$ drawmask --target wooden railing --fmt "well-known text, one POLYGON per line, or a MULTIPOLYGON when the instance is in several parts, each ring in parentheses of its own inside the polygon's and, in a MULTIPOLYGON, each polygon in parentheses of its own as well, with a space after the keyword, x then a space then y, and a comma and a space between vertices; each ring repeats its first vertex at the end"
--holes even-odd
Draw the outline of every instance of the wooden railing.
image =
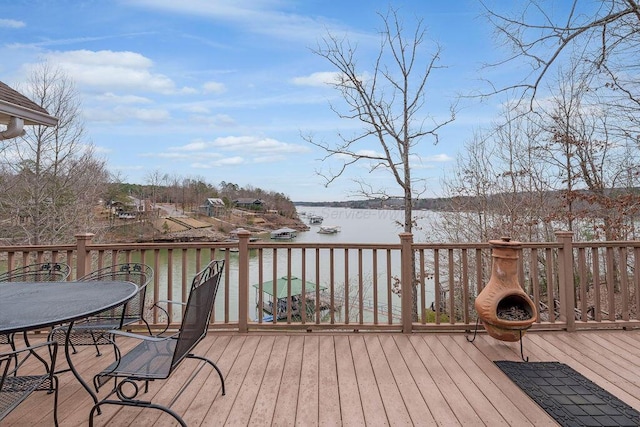
MULTIPOLYGON (((490 277, 491 251, 489 243, 444 244, 413 243, 411 234, 401 232, 398 244, 332 244, 261 241, 249 242, 249 232, 239 232, 239 242, 107 244, 92 243, 92 234, 78 235, 76 245, 46 246, 0 246, 0 272, 31 263, 51 261, 66 262, 72 267, 71 281, 94 269, 122 262, 138 262, 150 265, 154 271, 154 278, 148 289, 148 321, 159 326, 166 321, 163 312, 150 306, 157 300, 186 300, 191 278, 211 259, 226 259, 226 265, 211 323, 211 329, 229 328, 244 332, 260 330, 384 330, 405 332, 453 330, 468 331, 475 329, 476 317, 473 301, 490 277), (267 307, 268 292, 273 293, 274 289, 269 283, 282 277, 294 277, 319 285, 312 291, 303 288, 304 296, 295 307, 286 303, 283 314, 268 322, 259 307, 267 307)), ((557 232, 557 242, 523 243, 519 269, 520 283, 539 309, 533 328, 569 330, 609 327, 627 328, 640 326, 640 242, 572 242, 572 233, 557 232)), ((174 309, 168 313, 172 324, 179 325, 182 313, 174 309)), ((290 285, 284 299, 293 297, 290 285)))

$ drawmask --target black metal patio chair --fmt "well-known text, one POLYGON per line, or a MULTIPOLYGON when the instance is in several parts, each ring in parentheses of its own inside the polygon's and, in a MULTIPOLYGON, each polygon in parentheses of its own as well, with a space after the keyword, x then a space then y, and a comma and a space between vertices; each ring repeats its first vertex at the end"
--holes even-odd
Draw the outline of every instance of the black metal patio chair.
POLYGON ((214 362, 204 357, 192 353, 196 346, 206 335, 224 264, 223 260, 211 262, 194 277, 179 331, 171 336, 149 336, 129 333, 124 331, 114 331, 115 335, 135 338, 142 341, 127 354, 118 354, 117 360, 94 377, 94 384, 97 390, 114 379, 113 388, 108 395, 94 405, 90 413, 89 425, 93 426, 94 413, 100 410, 100 406, 107 404, 159 409, 175 418, 182 426, 186 426, 183 419, 169 407, 138 399, 138 395, 141 390, 138 383, 144 382, 144 392, 148 392, 148 381, 168 379, 183 360, 187 358, 197 359, 209 364, 217 371, 221 381, 222 396, 225 394, 224 375, 214 362), (127 394, 127 385, 132 386, 132 390, 127 394), (117 399, 113 399, 114 394, 117 399))
POLYGON ((54 409, 53 414, 55 426, 58 426, 57 412, 58 390, 58 378, 54 374, 58 347, 56 342, 46 342, 0 354, 0 425, 2 424, 2 420, 31 394, 36 391, 43 391, 54 394, 54 409), (32 362, 24 371, 28 371, 28 376, 17 372, 29 360, 36 361, 43 366, 34 366, 32 362), (50 358, 50 363, 45 359, 50 358), (46 355, 44 351, 46 347, 46 355))
MULTIPOLYGON (((41 282, 66 281, 70 273, 70 267, 66 263, 58 262, 48 262, 44 263, 35 263, 12 269, 0 275, 0 282, 41 282)), ((9 344, 12 350, 16 350, 15 339, 15 334, 0 334, 0 344, 9 344)))
POLYGON ((58 262, 46 262, 27 265, 10 270, 0 275, 0 282, 17 282, 66 281, 70 273, 70 268, 66 263, 58 262))
MULTIPOLYGON (((78 281, 130 281, 138 286, 138 293, 124 306, 109 310, 74 324, 69 334, 69 342, 75 354, 77 346, 95 345, 97 356, 101 355, 99 345, 113 345, 113 340, 109 335, 110 331, 140 322, 144 323, 150 335, 152 334, 150 326, 144 317, 147 288, 153 277, 153 270, 149 265, 138 263, 122 263, 102 268, 92 272, 78 279, 78 281)), ((64 346, 68 330, 68 326, 63 325, 55 328, 51 332, 48 338, 64 346)))

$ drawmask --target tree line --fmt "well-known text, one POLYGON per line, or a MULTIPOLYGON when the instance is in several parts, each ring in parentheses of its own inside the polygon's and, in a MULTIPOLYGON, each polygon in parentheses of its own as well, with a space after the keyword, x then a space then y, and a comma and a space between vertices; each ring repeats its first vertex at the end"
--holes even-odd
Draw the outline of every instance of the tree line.
POLYGON ((144 185, 127 183, 107 169, 106 161, 97 155, 92 144, 88 143, 81 116, 80 98, 73 82, 65 73, 47 63, 43 63, 34 69, 22 91, 59 120, 56 127, 30 126, 22 137, 2 142, 0 146, 0 222, 2 226, 0 236, 3 244, 61 244, 74 242, 74 235, 81 232, 94 232, 98 239, 109 232, 109 226, 100 221, 100 209, 115 202, 125 206, 131 204, 131 197, 157 203, 171 203, 184 212, 196 212, 208 197, 221 198, 230 207, 235 199, 246 197, 261 199, 268 208, 295 215, 295 208, 286 195, 249 186, 245 187, 223 181, 217 186, 210 183, 203 177, 182 177, 157 171, 148 172, 144 185))

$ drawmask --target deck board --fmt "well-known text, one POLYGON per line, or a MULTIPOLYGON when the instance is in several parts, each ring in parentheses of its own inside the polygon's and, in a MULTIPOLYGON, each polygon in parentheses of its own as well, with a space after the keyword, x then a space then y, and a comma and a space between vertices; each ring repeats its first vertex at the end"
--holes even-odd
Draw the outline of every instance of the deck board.
MULTIPOLYGON (((557 425, 554 421, 495 366, 494 360, 521 360, 519 343, 500 342, 480 333, 472 344, 462 334, 326 333, 267 333, 243 335, 231 332, 210 333, 195 351, 216 361, 225 375, 227 394, 222 397, 219 378, 214 370, 193 360, 186 360, 168 381, 154 381, 145 397, 167 405, 182 386, 188 385, 172 407, 191 426, 248 425, 254 426, 325 425, 557 425)), ((527 333, 523 341, 524 354, 532 361, 559 361, 567 364, 633 407, 640 410, 640 330, 602 330, 570 333, 533 331, 527 333)), ((92 401, 69 372, 60 375, 59 417, 61 426, 86 426, 92 401)), ((157 410, 125 407, 104 406, 102 415, 96 417, 96 425, 141 426, 175 425, 171 417, 157 410)), ((52 425, 53 396, 37 392, 3 420, 1 426, 52 425)), ((82 347, 73 358, 87 379, 114 359, 112 353, 106 346, 103 357, 96 357, 92 347, 82 347)), ((123 349, 133 347, 134 341, 122 340, 123 349)), ((34 336, 32 342, 43 340, 43 336, 34 336)), ((61 353, 59 367, 66 365, 61 353)))
MULTIPOLYGON (((334 338, 337 366, 338 390, 342 421, 346 425, 364 425, 365 421, 363 409, 363 402, 361 398, 356 373, 354 361, 348 336, 335 335, 334 338)), ((373 399, 377 390, 369 390, 370 394, 367 399, 373 399)), ((358 360, 364 359, 365 355, 359 355, 358 360)))
POLYGON ((411 374, 434 421, 439 425, 449 425, 447 426, 461 425, 449 404, 438 387, 438 385, 429 373, 416 352, 416 350, 407 336, 403 335, 394 335, 393 337, 399 352, 411 374))
POLYGON ((355 378, 360 396, 363 414, 365 421, 368 425, 388 425, 383 421, 389 418, 400 417, 403 415, 398 407, 398 413, 388 412, 387 408, 391 402, 384 403, 384 396, 386 389, 386 385, 382 379, 380 373, 376 374, 376 359, 379 357, 370 346, 366 345, 364 336, 359 335, 357 336, 349 337, 349 341, 355 372, 355 378))
POLYGON ((427 337, 423 335, 413 335, 410 337, 418 355, 427 369, 428 374, 432 377, 435 383, 452 409, 459 423, 465 426, 478 425, 482 425, 481 419, 458 388, 453 378, 433 352, 431 348, 431 344, 435 338, 434 336, 427 337))
POLYGON ((294 425, 295 423, 300 383, 300 379, 304 345, 304 336, 294 338, 290 339, 289 347, 284 360, 284 368, 275 407, 273 421, 273 425, 294 425))
POLYGON ((319 409, 318 405, 319 395, 318 379, 319 371, 319 336, 305 336, 304 342, 302 362, 300 376, 300 383, 299 392, 297 398, 296 425, 313 426, 318 424, 318 413, 319 409))
MULTIPOLYGON (((274 343, 269 353, 261 356, 268 361, 261 384, 250 414, 249 424, 256 426, 266 426, 271 425, 275 409, 275 404, 280 389, 281 381, 284 369, 286 356, 288 350, 289 338, 287 335, 274 336, 274 343)), ((243 410, 249 410, 245 406, 243 410)))
POLYGON ((318 424, 322 426, 340 425, 341 418, 339 392, 337 370, 336 354, 333 336, 319 336, 319 349, 318 406, 319 410, 318 415, 318 424))

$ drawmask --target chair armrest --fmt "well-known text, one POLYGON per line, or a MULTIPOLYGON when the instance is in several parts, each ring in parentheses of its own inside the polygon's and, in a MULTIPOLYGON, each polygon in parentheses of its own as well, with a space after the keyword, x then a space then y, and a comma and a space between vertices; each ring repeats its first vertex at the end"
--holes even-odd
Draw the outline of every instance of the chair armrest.
POLYGON ((8 352, 0 353, 0 366, 6 362, 15 364, 13 368, 7 371, 7 376, 11 376, 16 375, 19 368, 26 363, 30 356, 32 356, 40 362, 44 367, 47 374, 52 375, 55 371, 55 366, 57 355, 58 343, 54 341, 48 341, 20 348, 8 352), (44 347, 48 347, 48 354, 50 358, 50 364, 44 359, 42 355, 35 351, 44 347))
POLYGON ((164 328, 159 334, 161 335, 165 333, 169 328, 171 322, 170 321, 170 317, 168 311, 165 307, 160 306, 158 303, 170 304, 174 304, 184 306, 186 306, 186 303, 177 301, 169 300, 158 300, 150 307, 152 308, 156 307, 164 313, 167 319, 167 320, 166 324, 164 328))
POLYGON ((155 304, 154 302, 154 306, 158 306, 160 308, 157 304, 159 303, 176 304, 184 306, 186 306, 186 304, 187 303, 178 301, 170 300, 158 300, 155 304))
POLYGON ((18 349, 7 352, 0 353, 0 357, 11 356, 27 351, 31 351, 47 346, 52 346, 57 347, 57 342, 53 341, 47 341, 41 343, 30 345, 26 347, 16 348, 18 349))
POLYGON ((125 331, 121 330, 110 330, 108 333, 111 335, 123 336, 124 337, 137 339, 145 341, 156 342, 161 342, 172 338, 176 335, 160 336, 151 336, 138 334, 125 331))

